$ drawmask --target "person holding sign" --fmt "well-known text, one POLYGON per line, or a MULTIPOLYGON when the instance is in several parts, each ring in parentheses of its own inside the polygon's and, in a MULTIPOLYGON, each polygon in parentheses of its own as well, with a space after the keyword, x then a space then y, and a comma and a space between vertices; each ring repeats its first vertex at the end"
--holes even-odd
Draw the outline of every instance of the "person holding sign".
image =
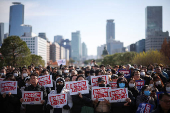
MULTIPOLYGON (((35 104, 27 104, 26 107, 26 113, 42 113, 43 111, 43 107, 44 105, 42 104, 45 104, 47 100, 47 96, 46 89, 45 90, 44 86, 40 86, 38 83, 38 75, 35 74, 31 74, 30 77, 30 81, 31 85, 25 88, 25 91, 42 91, 43 93, 43 100, 41 100, 41 104, 33 105, 35 104)), ((22 97, 20 100, 21 103, 25 101, 24 100, 22 97)))
MULTIPOLYGON (((134 105, 135 105, 133 96, 132 92, 128 90, 128 97, 130 98, 126 98, 126 102, 121 102, 111 103, 111 112, 118 113, 132 113, 134 109, 133 110, 134 105)), ((124 78, 119 78, 117 81, 117 88, 127 88, 128 86, 127 80, 124 78)))
POLYGON ((151 92, 151 88, 147 85, 146 85, 144 86, 143 86, 141 90, 142 94, 142 95, 137 96, 136 103, 136 107, 140 106, 139 105, 139 104, 144 103, 148 103, 152 105, 154 105, 154 107, 156 107, 155 104, 154 98, 150 96, 151 92))
POLYGON ((63 78, 59 77, 56 79, 55 88, 57 90, 52 90, 49 95, 52 94, 65 94, 66 92, 67 96, 67 104, 62 107, 58 106, 56 106, 56 107, 51 105, 49 101, 51 100, 48 100, 48 102, 46 106, 47 106, 47 110, 50 110, 50 113, 52 112, 55 113, 70 113, 70 109, 71 109, 73 105, 71 96, 70 95, 69 90, 65 89, 65 83, 63 82, 65 82, 63 78))

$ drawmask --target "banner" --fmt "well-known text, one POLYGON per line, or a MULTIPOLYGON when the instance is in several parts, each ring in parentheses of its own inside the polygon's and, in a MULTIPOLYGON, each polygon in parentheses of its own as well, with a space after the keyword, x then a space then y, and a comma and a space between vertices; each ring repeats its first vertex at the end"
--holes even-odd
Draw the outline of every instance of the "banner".
POLYGON ((46 87, 53 87, 52 75, 47 75, 43 76, 39 76, 38 80, 39 78, 39 83, 38 81, 39 85, 46 87))
POLYGON ((76 95, 80 92, 82 94, 90 93, 89 92, 88 81, 87 80, 83 80, 81 81, 74 81, 70 82, 70 95, 76 95))
POLYGON ((59 59, 61 60, 57 60, 58 65, 59 67, 62 63, 62 65, 66 65, 66 60, 64 59, 59 59))
POLYGON ((22 93, 22 97, 24 100, 25 101, 21 104, 41 104, 41 100, 43 100, 43 92, 41 91, 23 91, 22 93))
POLYGON ((53 106, 53 108, 61 108, 65 105, 67 105, 67 94, 65 93, 63 94, 48 94, 48 99, 51 106, 53 106))
POLYGON ((139 91, 140 92, 145 83, 145 81, 143 80, 136 80, 135 83, 136 81, 136 86, 139 91))
POLYGON ((114 89, 109 89, 108 91, 109 95, 110 99, 109 97, 109 102, 113 103, 118 102, 126 102, 126 98, 128 98, 128 89, 126 88, 118 88, 114 89))
POLYGON ((109 84, 109 82, 108 75, 100 75, 98 76, 91 76, 91 86, 99 86, 97 84, 99 76, 100 77, 101 77, 105 80, 105 84, 109 84))
POLYGON ((118 69, 118 72, 123 72, 124 74, 125 79, 126 78, 130 78, 131 77, 131 73, 130 70, 120 69, 118 69))
POLYGON ((65 82, 65 88, 68 90, 70 90, 70 82, 65 82))
POLYGON ((141 103, 141 105, 140 103, 136 112, 137 113, 149 113, 153 110, 154 106, 148 103, 141 103))
POLYGON ((109 100, 109 97, 108 90, 111 88, 107 87, 92 87, 92 100, 96 100, 98 97, 98 101, 104 101, 104 97, 106 100, 109 100))
POLYGON ((12 92, 10 93, 13 94, 17 94, 17 81, 1 81, 0 84, 1 82, 0 86, 1 90, 1 94, 6 93, 12 92))
POLYGON ((109 84, 110 84, 112 89, 118 88, 117 87, 117 82, 109 82, 109 84))

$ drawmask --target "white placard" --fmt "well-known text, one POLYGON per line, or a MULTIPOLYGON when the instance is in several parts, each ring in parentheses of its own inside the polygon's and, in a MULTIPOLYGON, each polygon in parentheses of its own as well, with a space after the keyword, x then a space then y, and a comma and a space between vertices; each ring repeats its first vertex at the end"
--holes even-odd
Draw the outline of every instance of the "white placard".
POLYGON ((59 67, 62 63, 62 65, 66 65, 66 60, 64 59, 59 59, 61 60, 57 60, 58 65, 59 67))
POLYGON ((12 94, 17 94, 17 81, 2 81, 0 82, 1 94, 6 93, 12 92, 10 93, 12 94))
POLYGON ((97 84, 99 76, 100 77, 101 77, 105 80, 105 84, 108 84, 109 82, 108 75, 100 75, 98 76, 91 76, 91 86, 99 86, 97 84))
POLYGON ((65 89, 70 90, 70 82, 65 82, 65 89))
POLYGON ((21 104, 42 104, 41 101, 42 99, 43 101, 43 92, 41 91, 23 91, 22 93, 22 97, 24 100, 25 101, 21 104))
POLYGON ((39 76, 39 77, 38 80, 39 78, 38 84, 39 82, 39 85, 47 87, 53 87, 52 75, 45 75, 43 76, 39 76))
POLYGON ((110 88, 111 87, 92 87, 92 100, 96 100, 98 97, 98 101, 104 101, 104 99, 109 100, 109 96, 108 91, 110 88))

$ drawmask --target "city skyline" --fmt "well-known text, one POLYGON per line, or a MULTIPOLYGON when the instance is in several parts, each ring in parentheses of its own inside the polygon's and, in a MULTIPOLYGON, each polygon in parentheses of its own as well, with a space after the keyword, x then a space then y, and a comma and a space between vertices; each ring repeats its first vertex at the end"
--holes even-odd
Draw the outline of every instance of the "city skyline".
MULTIPOLYGON (((146 1, 148 0, 138 1, 132 0, 127 2, 127 0, 117 1, 119 0, 113 1, 109 0, 105 1, 100 0, 90 1, 82 1, 74 0, 70 2, 69 0, 63 1, 51 1, 49 2, 41 0, 33 1, 34 0, 26 1, 20 0, 16 0, 16 2, 20 2, 25 6, 25 11, 24 24, 28 24, 32 26, 32 31, 37 35, 41 32, 45 32, 50 41, 53 42, 54 36, 58 35, 62 35, 66 39, 71 39, 71 33, 75 31, 81 31, 81 40, 86 43, 88 50, 88 55, 97 55, 97 46, 105 44, 106 40, 106 20, 110 19, 114 19, 116 24, 115 25, 115 35, 116 39, 124 43, 125 47, 137 41, 145 38, 145 8, 148 6, 162 6, 163 12, 162 11, 163 17, 162 24, 163 28, 163 32, 170 31, 170 20, 169 22, 170 15, 170 6, 169 8, 170 0, 164 0, 160 1, 158 0, 154 0, 146 1)), ((4 33, 8 33, 9 27, 9 9, 13 1, 9 0, 0 0, 0 22, 3 22, 5 27, 4 33)))

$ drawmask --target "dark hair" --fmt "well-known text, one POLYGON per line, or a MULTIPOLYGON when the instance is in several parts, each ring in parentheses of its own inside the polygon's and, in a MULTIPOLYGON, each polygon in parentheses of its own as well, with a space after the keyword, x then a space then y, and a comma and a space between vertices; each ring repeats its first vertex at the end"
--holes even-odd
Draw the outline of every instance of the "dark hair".
POLYGON ((144 85, 141 90, 141 91, 143 94, 144 90, 148 88, 149 86, 148 85, 144 85))
POLYGON ((83 77, 84 79, 85 81, 85 79, 84 75, 78 75, 76 79, 77 82, 79 77, 83 77))
POLYGON ((32 76, 36 76, 38 79, 38 75, 36 73, 32 73, 30 76, 31 79, 32 76))
POLYGON ((170 97, 170 94, 166 93, 163 93, 159 95, 159 100, 160 100, 164 97, 162 96, 166 96, 170 97))
POLYGON ((125 82, 125 86, 127 89, 128 85, 127 80, 124 78, 119 78, 117 81, 117 88, 119 88, 119 82, 122 80, 126 81, 125 82))
POLYGON ((15 76, 11 74, 7 74, 6 77, 6 79, 9 79, 13 81, 16 81, 15 77, 13 77, 15 76))
POLYGON ((118 72, 118 76, 122 76, 123 75, 124 77, 124 73, 122 72, 118 72))

